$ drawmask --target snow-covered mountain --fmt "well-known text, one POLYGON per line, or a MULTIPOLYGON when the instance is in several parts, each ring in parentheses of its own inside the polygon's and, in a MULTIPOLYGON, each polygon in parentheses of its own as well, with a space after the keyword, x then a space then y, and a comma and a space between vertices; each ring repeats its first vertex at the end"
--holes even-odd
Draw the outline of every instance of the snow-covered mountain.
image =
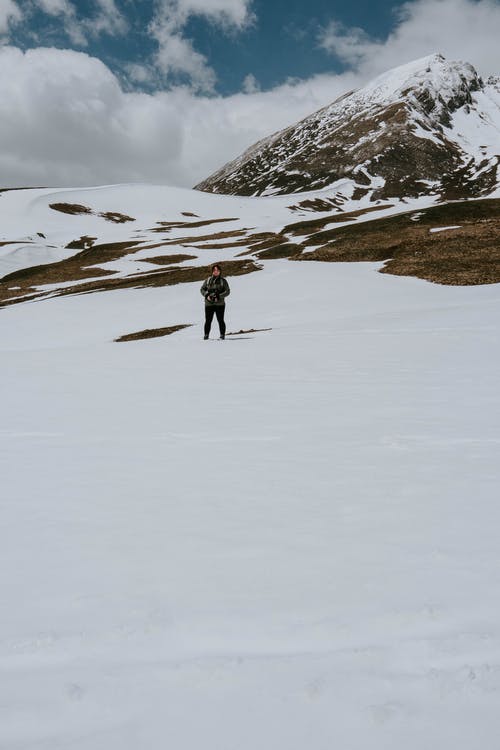
POLYGON ((375 199, 414 197, 429 194, 445 200, 489 195, 499 185, 500 133, 500 77, 492 77, 484 82, 471 64, 447 60, 442 55, 433 55, 394 69, 378 77, 364 88, 344 95, 331 104, 298 123, 259 142, 196 187, 204 191, 244 195, 273 195, 323 188, 343 179, 341 194, 348 188, 352 198, 369 196, 375 199))

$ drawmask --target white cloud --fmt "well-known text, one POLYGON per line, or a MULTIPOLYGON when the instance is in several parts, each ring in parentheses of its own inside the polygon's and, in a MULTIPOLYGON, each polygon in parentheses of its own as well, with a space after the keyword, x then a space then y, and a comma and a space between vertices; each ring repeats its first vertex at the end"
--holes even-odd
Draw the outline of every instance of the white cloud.
POLYGON ((87 47, 89 36, 97 37, 102 34, 115 35, 124 35, 128 29, 128 23, 117 7, 114 0, 96 0, 97 12, 92 16, 78 19, 77 8, 71 0, 34 0, 34 4, 42 11, 48 15, 62 18, 64 31, 74 45, 87 47))
POLYGON ((22 14, 17 3, 12 0, 0 0, 0 38, 3 35, 8 33, 10 25, 20 21, 22 17, 22 14))
POLYGON ((159 43, 155 61, 160 71, 167 77, 173 74, 183 74, 188 77, 193 88, 200 91, 212 92, 216 79, 215 73, 210 66, 206 57, 194 49, 192 42, 183 35, 184 29, 191 16, 201 16, 223 28, 226 32, 234 29, 239 30, 253 21, 253 16, 250 10, 251 0, 158 0, 155 16, 149 27, 151 35, 159 43))
POLYGON ((474 65, 481 74, 497 73, 499 66, 500 4, 497 0, 416 0, 405 4, 399 8, 396 27, 384 42, 372 39, 361 29, 348 29, 333 21, 320 35, 320 44, 340 60, 352 67, 361 75, 375 75, 403 63, 437 52, 450 59, 466 60, 474 65))
POLYGON ((46 13, 52 15, 74 15, 74 8, 68 0, 35 0, 38 7, 46 13))
POLYGON ((63 28, 73 44, 80 46, 87 46, 87 38, 83 26, 77 19, 75 6, 68 0, 33 0, 38 9, 50 16, 62 18, 63 24, 63 28))
POLYGON ((158 43, 158 51, 155 57, 156 64, 162 73, 167 76, 174 74, 184 74, 190 79, 193 89, 208 92, 213 91, 216 78, 214 71, 209 65, 206 57, 195 50, 190 40, 186 39, 169 23, 156 22, 151 27, 152 33, 158 43))
POLYGON ((97 35, 104 33, 112 35, 122 35, 126 33, 128 29, 128 24, 124 16, 119 10, 114 0, 97 0, 99 11, 94 18, 86 22, 86 26, 92 34, 97 35))
POLYGON ((248 74, 244 79, 242 89, 245 94, 253 94, 259 92, 261 89, 259 82, 253 74, 248 74))
POLYGON ((205 16, 222 25, 227 24, 240 28, 245 26, 252 22, 253 18, 250 8, 252 0, 177 0, 177 4, 178 12, 187 17, 191 15, 205 16))
POLYGON ((356 27, 349 28, 337 21, 332 21, 320 34, 319 41, 321 46, 328 52, 336 56, 339 60, 352 66, 358 66, 363 63, 366 56, 366 50, 374 44, 364 30, 356 27))
POLYGON ((339 81, 328 77, 320 77, 298 85, 287 84, 268 93, 240 94, 227 98, 196 96, 186 87, 154 94, 127 93, 122 90, 117 79, 102 62, 83 53, 73 51, 41 48, 24 53, 15 47, 5 47, 0 50, 0 68, 4 74, 0 78, 0 173, 3 186, 28 185, 83 185, 129 181, 147 181, 190 186, 201 180, 227 160, 236 156, 251 143, 309 113, 338 95, 354 82, 346 77, 339 81))

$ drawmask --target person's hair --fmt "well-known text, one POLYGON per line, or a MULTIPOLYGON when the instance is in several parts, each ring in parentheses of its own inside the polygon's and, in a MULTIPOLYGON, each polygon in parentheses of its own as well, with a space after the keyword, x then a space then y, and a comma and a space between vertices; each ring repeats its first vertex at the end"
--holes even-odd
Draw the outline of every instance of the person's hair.
POLYGON ((214 264, 212 267, 212 274, 215 268, 216 270, 216 267, 219 271, 221 275, 222 273, 222 269, 220 265, 218 264, 214 264))

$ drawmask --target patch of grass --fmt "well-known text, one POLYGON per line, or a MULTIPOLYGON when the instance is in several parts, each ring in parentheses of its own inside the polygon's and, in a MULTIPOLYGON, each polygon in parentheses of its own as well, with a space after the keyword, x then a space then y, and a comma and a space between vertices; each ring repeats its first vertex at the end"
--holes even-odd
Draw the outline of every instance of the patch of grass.
POLYGON ((189 229, 212 225, 218 223, 236 221, 239 219, 234 217, 232 218, 226 218, 203 220, 195 222, 156 222, 159 226, 151 229, 150 231, 160 232, 164 231, 168 231, 175 228, 185 229, 189 229))
POLYGON ((13 244, 33 244, 33 241, 24 241, 16 240, 14 241, 1 241, 0 243, 0 247, 1 247, 13 244))
POLYGON ((49 204, 49 208, 67 214, 74 215, 91 214, 93 213, 92 209, 86 206, 80 204, 60 203, 52 203, 54 204, 49 204))
POLYGON ((139 242, 131 241, 126 242, 106 243, 95 245, 82 251, 71 257, 57 262, 24 268, 6 275, 0 281, 0 306, 4 304, 11 304, 28 295, 30 299, 44 296, 44 292, 38 293, 36 287, 48 285, 66 284, 70 282, 75 282, 93 277, 102 277, 114 275, 113 271, 88 267, 93 265, 119 259, 128 253, 139 242), (8 288, 12 280, 20 287, 14 300, 11 296, 8 288))
POLYGON ((183 236, 178 238, 166 240, 155 245, 144 246, 147 247, 153 247, 178 245, 183 246, 193 247, 200 250, 207 249, 223 249, 227 247, 232 247, 246 244, 246 239, 239 238, 246 238, 248 230, 234 230, 236 231, 220 232, 209 235, 195 236, 183 236), (230 239, 228 238, 237 238, 235 242, 227 243, 223 242, 219 243, 214 241, 230 239), (201 245, 198 243, 211 243, 201 245))
POLYGON ((393 207, 393 204, 382 204, 348 212, 337 212, 326 217, 298 222, 286 226, 282 231, 287 234, 298 235, 304 235, 322 229, 329 224, 336 223, 340 223, 352 220, 369 213, 378 211, 393 207))
MULTIPOLYGON (((51 209, 70 215, 95 215, 95 212, 90 208, 81 204, 61 203, 48 204, 51 209)), ((100 212, 97 215, 111 222, 116 223, 135 222, 134 218, 118 212, 100 212)))
POLYGON ((191 244, 190 246, 198 250, 209 250, 228 249, 232 248, 237 247, 247 246, 248 243, 246 239, 238 240, 232 242, 220 242, 206 243, 202 245, 196 244, 191 244))
POLYGON ((267 232, 261 232, 248 236, 248 245, 251 246, 253 252, 275 247, 288 241, 287 235, 283 233, 267 232))
POLYGON ((335 197, 322 199, 321 198, 311 199, 306 199, 288 207, 291 211, 309 211, 318 212, 331 211, 332 207, 336 208, 340 211, 342 210, 340 207, 346 200, 345 196, 339 195, 335 197))
POLYGON ((292 259, 302 261, 387 261, 381 272, 397 275, 412 276, 442 284, 455 285, 468 285, 500 283, 500 199, 483 199, 448 203, 399 215, 323 232, 312 235, 304 244, 325 244, 316 250, 292 259), (460 229, 431 233, 431 228, 459 225, 460 229))
POLYGON ((154 338, 170 335, 178 331, 191 326, 193 324, 182 324, 154 329, 147 329, 137 332, 124 335, 114 340, 116 342, 124 342, 154 338))
POLYGON ((236 257, 242 257, 248 255, 254 255, 260 259, 275 259, 291 257, 301 252, 304 248, 298 243, 293 243, 289 242, 287 236, 283 233, 264 232, 249 235, 246 240, 247 250, 238 254, 236 257))
POLYGON ((170 255, 158 256, 150 258, 141 258, 136 260, 139 262, 144 262, 161 265, 167 265, 176 263, 180 263, 189 260, 193 260, 197 258, 197 256, 184 254, 174 254, 170 255))
POLYGON ((103 218, 114 223, 121 223, 132 222, 136 221, 136 219, 127 215, 117 212, 102 212, 98 214, 103 218))
MULTIPOLYGON (((47 266, 59 266, 59 264, 50 264, 22 270, 9 275, 0 280, 0 307, 27 301, 42 299, 48 296, 55 297, 86 293, 132 288, 160 287, 185 283, 203 281, 211 275, 212 266, 208 265, 196 267, 157 269, 128 276, 117 276, 113 272, 96 269, 83 268, 74 260, 88 251, 60 263, 68 263, 65 274, 61 274, 61 267, 56 272, 47 266), (48 292, 35 290, 35 286, 57 283, 57 278, 66 281, 81 281, 84 283, 52 289, 48 292), (10 282, 14 280, 21 287, 14 298, 9 288, 10 282), (90 276, 95 278, 91 281, 83 281, 90 276)), ((224 275, 229 277, 246 274, 261 270, 262 266, 251 260, 229 260, 223 262, 224 275)))
POLYGON ((72 241, 66 245, 66 249, 87 249, 93 246, 93 245, 97 239, 96 237, 83 236, 76 240, 72 241))
POLYGON ((4 188, 0 188, 0 193, 7 192, 26 190, 44 189, 47 186, 32 186, 30 187, 22 187, 4 188))
POLYGON ((303 248, 299 244, 291 243, 285 243, 271 248, 254 253, 258 259, 264 260, 290 258, 291 258, 301 254, 303 248))

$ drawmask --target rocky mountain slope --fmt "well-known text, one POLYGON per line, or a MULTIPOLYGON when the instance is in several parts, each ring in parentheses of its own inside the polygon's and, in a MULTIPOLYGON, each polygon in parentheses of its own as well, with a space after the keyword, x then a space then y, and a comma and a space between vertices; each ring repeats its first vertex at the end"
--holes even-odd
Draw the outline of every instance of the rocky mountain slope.
POLYGON ((207 192, 246 195, 272 195, 319 189, 339 183, 339 193, 355 199, 367 196, 373 200, 435 195, 437 200, 464 199, 492 194, 499 184, 500 134, 500 76, 483 81, 470 63, 450 62, 440 55, 434 55, 394 69, 377 78, 364 88, 344 95, 331 104, 300 122, 259 142, 196 187, 207 192))

